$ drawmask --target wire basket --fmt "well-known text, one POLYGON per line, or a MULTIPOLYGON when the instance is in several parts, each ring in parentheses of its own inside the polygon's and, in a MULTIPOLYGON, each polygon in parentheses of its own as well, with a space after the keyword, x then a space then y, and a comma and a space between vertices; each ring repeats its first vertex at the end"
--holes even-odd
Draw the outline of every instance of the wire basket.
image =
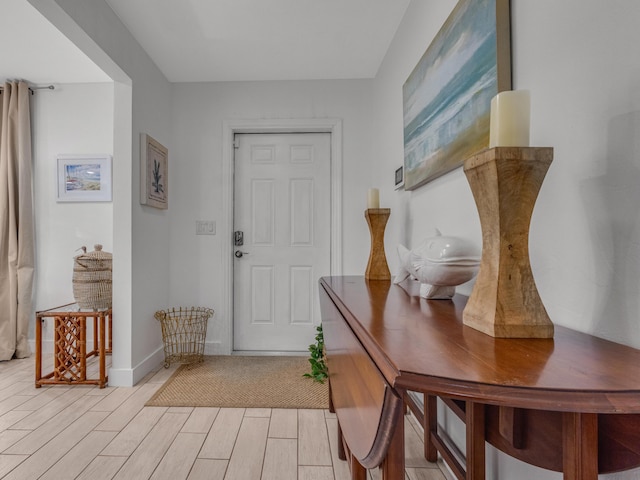
POLYGON ((214 315, 213 309, 201 307, 180 307, 156 312, 154 317, 161 322, 165 358, 164 367, 168 369, 172 362, 182 363, 186 364, 204 361, 204 348, 208 319, 214 315))

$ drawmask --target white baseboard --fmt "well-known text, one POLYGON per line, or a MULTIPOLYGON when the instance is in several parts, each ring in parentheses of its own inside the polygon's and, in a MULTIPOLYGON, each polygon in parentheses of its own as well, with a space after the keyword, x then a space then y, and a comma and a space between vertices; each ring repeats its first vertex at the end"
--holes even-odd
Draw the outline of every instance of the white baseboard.
POLYGON ((109 386, 128 387, 136 385, 139 382, 148 374, 156 370, 164 361, 164 351, 162 346, 160 346, 151 354, 144 359, 137 365, 132 368, 119 368, 111 367, 108 372, 109 380, 108 382, 109 386))
POLYGON ((116 387, 129 387, 134 385, 133 378, 134 378, 132 369, 118 369, 111 367, 108 371, 108 385, 116 387))
MULTIPOLYGON (((146 375, 155 370, 164 363, 164 349, 161 345, 150 355, 137 365, 131 369, 119 369, 113 367, 109 369, 109 386, 134 386, 143 379, 146 375)), ((224 351, 221 341, 205 342, 204 355, 224 355, 228 353, 224 351)))
POLYGON ((221 341, 214 341, 210 342, 205 342, 204 351, 204 355, 226 355, 228 354, 223 347, 221 341))

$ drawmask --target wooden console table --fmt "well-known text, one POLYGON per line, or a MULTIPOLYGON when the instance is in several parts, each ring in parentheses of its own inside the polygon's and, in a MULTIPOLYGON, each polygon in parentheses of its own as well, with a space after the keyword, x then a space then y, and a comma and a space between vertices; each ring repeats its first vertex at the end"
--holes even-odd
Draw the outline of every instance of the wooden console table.
POLYGON ((106 354, 110 354, 112 350, 112 309, 95 311, 87 310, 81 310, 77 304, 69 304, 36 313, 36 347, 35 386, 39 389, 42 385, 55 384, 94 384, 104 388, 108 380, 106 373, 106 354), (42 323, 49 318, 53 318, 54 338, 54 364, 53 371, 47 374, 42 375, 42 323), (87 359, 95 355, 99 356, 99 378, 88 378, 87 369, 87 359), (93 350, 87 352, 86 343, 87 339, 86 328, 88 319, 93 319, 93 350))
POLYGON ((462 314, 467 298, 457 294, 452 301, 420 299, 416 281, 403 288, 388 281, 368 281, 361 277, 326 277, 319 280, 323 329, 330 383, 331 404, 337 415, 342 456, 351 462, 352 479, 365 479, 365 468, 381 467, 384 479, 404 479, 404 434, 402 418, 405 404, 414 410, 425 427, 425 457, 434 462, 439 452, 459 479, 485 479, 485 442, 522 461, 546 469, 564 472, 565 480, 596 480, 598 474, 626 470, 640 466, 640 350, 558 326, 552 339, 497 339, 462 324, 462 314), (454 449, 438 431, 436 409, 438 396, 466 423, 466 459, 459 461, 454 449), (409 391, 424 394, 424 410, 418 408, 409 391))

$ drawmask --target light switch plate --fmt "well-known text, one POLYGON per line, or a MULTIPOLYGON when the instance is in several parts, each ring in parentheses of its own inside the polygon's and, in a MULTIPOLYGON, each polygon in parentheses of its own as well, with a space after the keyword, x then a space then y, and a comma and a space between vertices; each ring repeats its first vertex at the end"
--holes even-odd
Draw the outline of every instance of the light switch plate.
POLYGON ((197 220, 196 223, 196 235, 216 235, 216 226, 215 221, 205 221, 197 220))

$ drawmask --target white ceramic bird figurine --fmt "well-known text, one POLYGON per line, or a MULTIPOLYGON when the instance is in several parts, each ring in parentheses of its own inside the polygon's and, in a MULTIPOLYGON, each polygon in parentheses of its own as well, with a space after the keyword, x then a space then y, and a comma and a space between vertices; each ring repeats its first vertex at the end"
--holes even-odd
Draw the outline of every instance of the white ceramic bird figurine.
POLYGON ((401 270, 395 278, 394 283, 399 284, 411 276, 420 281, 420 296, 429 299, 451 299, 455 293, 455 287, 470 280, 478 273, 481 257, 481 252, 476 245, 462 238, 451 236, 443 236, 437 228, 435 236, 426 239, 412 251, 402 245, 398 245, 398 250, 401 266, 401 270))

